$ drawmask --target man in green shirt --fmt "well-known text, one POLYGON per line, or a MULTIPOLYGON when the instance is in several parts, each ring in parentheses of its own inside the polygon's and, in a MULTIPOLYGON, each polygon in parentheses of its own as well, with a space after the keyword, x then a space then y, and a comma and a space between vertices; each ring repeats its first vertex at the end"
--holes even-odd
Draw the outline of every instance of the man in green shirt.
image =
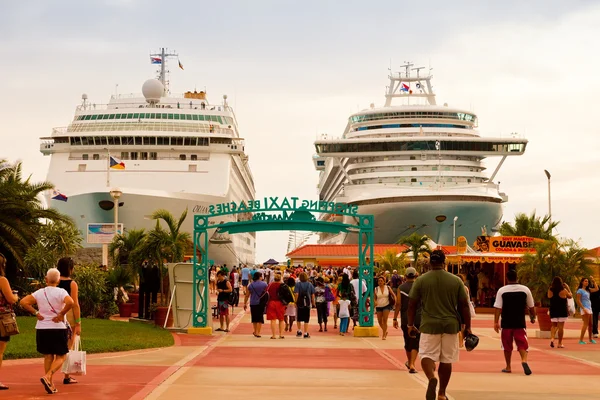
POLYGON ((457 362, 459 357, 458 340, 457 335, 461 329, 461 323, 465 325, 465 335, 470 332, 471 318, 466 291, 461 279, 445 271, 445 256, 442 250, 434 250, 430 257, 431 270, 417 279, 409 294, 408 324, 408 334, 413 336, 420 331, 421 335, 419 346, 422 368, 429 380, 426 397, 427 400, 436 400, 436 392, 438 380, 435 376, 436 362, 439 362, 439 390, 437 394, 437 400, 446 400, 446 389, 450 379, 452 370, 452 363, 457 362), (421 303, 422 314, 420 328, 414 327, 416 312, 421 303))

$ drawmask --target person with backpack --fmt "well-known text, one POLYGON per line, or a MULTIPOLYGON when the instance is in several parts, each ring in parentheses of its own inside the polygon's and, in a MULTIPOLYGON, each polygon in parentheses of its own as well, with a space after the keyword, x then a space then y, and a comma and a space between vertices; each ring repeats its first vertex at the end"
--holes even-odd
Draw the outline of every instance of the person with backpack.
POLYGON ((278 291, 282 285, 280 273, 274 273, 274 281, 268 285, 267 290, 269 298, 266 309, 267 320, 269 320, 271 324, 271 330, 272 334, 271 339, 277 339, 276 333, 277 322, 279 322, 278 327, 279 339, 284 339, 283 333, 284 321, 284 316, 286 307, 283 303, 278 291))
POLYGON ((258 338, 260 338, 261 329, 264 322, 264 312, 266 304, 268 300, 267 284, 262 280, 263 276, 260 272, 255 272, 253 276, 252 275, 253 281, 248 287, 244 302, 244 310, 247 310, 248 303, 250 303, 251 315, 251 321, 253 325, 253 335, 258 338))
POLYGON ((317 312, 319 327, 319 332, 327 331, 328 314, 326 293, 328 288, 325 285, 323 276, 316 279, 315 297, 317 312), (324 324, 324 330, 322 329, 324 324))
POLYGON ((316 306, 315 301, 315 288, 308 280, 308 276, 306 272, 302 272, 299 277, 299 281, 295 286, 294 292, 296 296, 297 313, 298 329, 296 337, 302 337, 304 333, 304 338, 310 338, 310 334, 308 332, 310 317, 311 306, 316 306), (302 323, 304 323, 302 331, 300 328, 302 323))
POLYGON ((229 314, 229 306, 233 289, 230 283, 226 278, 226 272, 220 270, 216 276, 217 281, 216 285, 217 297, 218 315, 219 313, 220 327, 214 331, 229 332, 230 319, 229 314), (224 322, 226 322, 226 326, 224 329, 224 322))

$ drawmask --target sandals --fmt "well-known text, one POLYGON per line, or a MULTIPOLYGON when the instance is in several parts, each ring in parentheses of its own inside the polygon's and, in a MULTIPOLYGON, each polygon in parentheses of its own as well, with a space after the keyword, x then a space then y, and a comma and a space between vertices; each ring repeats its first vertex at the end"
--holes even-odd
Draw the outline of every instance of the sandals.
POLYGON ((429 379, 426 394, 426 400, 435 400, 437 399, 437 395, 436 391, 438 382, 438 379, 434 377, 434 378, 429 379))
POLYGON ((285 337, 283 336, 279 336, 279 339, 285 339, 285 337))
POLYGON ((512 371, 507 369, 502 369, 502 371, 500 372, 505 373, 512 373, 512 371))
POLYGON ((71 377, 67 378, 64 378, 63 380, 63 384, 75 384, 79 382, 75 379, 71 377))
POLYGON ((8 390, 9 388, 9 387, 1 383, 0 384, 0 390, 8 390))
POLYGON ((525 375, 527 375, 527 376, 532 374, 532 372, 530 368, 527 363, 523 362, 522 365, 525 375))
POLYGON ((48 394, 54 394, 53 388, 52 387, 50 383, 45 377, 41 377, 40 380, 45 389, 48 394))
POLYGON ((269 338, 271 339, 278 339, 274 336, 273 336, 271 337, 269 338))
POLYGON ((257 338, 261 338, 261 336, 256 334, 257 333, 253 333, 253 335, 257 338))
POLYGON ((217 328, 216 330, 215 328, 215 332, 220 332, 218 331, 222 332, 225 331, 221 328, 217 328))

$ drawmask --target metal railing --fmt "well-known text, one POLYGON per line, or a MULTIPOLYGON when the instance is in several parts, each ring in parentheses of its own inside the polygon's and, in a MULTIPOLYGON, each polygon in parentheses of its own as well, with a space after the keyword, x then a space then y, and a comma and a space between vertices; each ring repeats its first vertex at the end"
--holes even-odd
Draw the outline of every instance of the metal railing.
POLYGON ((123 109, 138 109, 163 110, 168 109, 172 110, 180 109, 208 111, 229 112, 233 112, 233 109, 227 105, 212 105, 203 100, 193 99, 188 99, 182 98, 179 102, 176 98, 174 102, 172 98, 166 98, 163 102, 156 104, 150 104, 145 102, 119 103, 100 104, 96 103, 88 103, 79 105, 75 108, 77 112, 84 111, 110 110, 123 109), (202 104, 206 104, 203 108, 202 104))
POLYGON ((104 123, 80 124, 74 123, 66 127, 61 127, 53 128, 52 132, 52 136, 67 136, 74 133, 87 132, 135 131, 150 132, 180 132, 207 133, 224 134, 230 136, 234 136, 234 129, 224 128, 219 126, 201 122, 197 123, 189 122, 184 123, 166 122, 108 122, 104 123))

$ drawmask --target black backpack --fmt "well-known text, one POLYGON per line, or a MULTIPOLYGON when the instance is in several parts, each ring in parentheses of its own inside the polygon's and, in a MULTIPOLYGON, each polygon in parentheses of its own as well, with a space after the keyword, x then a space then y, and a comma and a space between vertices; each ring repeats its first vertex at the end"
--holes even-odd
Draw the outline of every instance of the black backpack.
POLYGON ((297 308, 310 308, 311 306, 311 300, 309 295, 307 291, 303 291, 299 289, 298 292, 297 308))
POLYGON ((278 294, 279 298, 282 303, 282 304, 286 305, 294 302, 294 297, 288 285, 284 283, 281 283, 278 290, 278 294))

